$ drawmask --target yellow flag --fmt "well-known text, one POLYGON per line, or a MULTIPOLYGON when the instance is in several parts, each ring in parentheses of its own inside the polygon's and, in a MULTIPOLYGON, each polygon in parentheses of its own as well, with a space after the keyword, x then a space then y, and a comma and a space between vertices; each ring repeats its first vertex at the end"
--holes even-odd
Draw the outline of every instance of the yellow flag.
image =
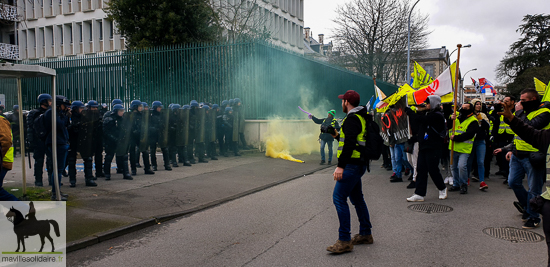
POLYGON ((451 93, 441 96, 441 103, 452 103, 454 100, 453 93, 451 93))
POLYGON ((455 84, 456 80, 455 81, 456 77, 456 60, 450 67, 451 76, 453 89, 457 88, 456 87, 456 82, 455 84))
POLYGON ((534 79, 535 87, 535 88, 540 95, 546 95, 545 92, 547 86, 541 81, 535 77, 534 79))
POLYGON ((411 75, 413 76, 413 82, 412 87, 417 89, 425 86, 428 85, 433 82, 433 79, 415 60, 414 65, 414 71, 411 75))
POLYGON ((550 101, 550 80, 547 86, 546 86, 542 101, 545 102, 550 101))

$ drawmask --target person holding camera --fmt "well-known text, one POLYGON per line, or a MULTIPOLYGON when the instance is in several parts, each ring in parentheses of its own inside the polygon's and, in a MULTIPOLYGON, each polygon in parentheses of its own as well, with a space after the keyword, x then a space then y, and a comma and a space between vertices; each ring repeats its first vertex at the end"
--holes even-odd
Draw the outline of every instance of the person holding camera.
POLYGON ((333 134, 335 129, 338 130, 340 129, 340 126, 336 119, 334 119, 335 114, 335 110, 329 110, 328 113, 327 118, 319 119, 312 115, 310 115, 310 120, 311 118, 315 124, 321 124, 321 132, 319 136, 320 143, 321 165, 325 165, 325 145, 328 145, 328 150, 329 154, 328 159, 328 164, 330 165, 332 160, 333 152, 333 143, 334 139, 331 134, 333 134))

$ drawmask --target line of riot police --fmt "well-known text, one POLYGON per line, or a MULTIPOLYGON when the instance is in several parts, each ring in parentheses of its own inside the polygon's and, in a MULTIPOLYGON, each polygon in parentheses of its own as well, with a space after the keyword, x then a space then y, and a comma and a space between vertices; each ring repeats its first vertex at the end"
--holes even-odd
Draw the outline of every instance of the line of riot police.
MULTIPOLYGON (((240 157, 238 145, 239 139, 247 148, 244 136, 244 113, 241 108, 242 104, 240 99, 224 100, 221 106, 216 104, 202 103, 192 100, 189 105, 170 104, 166 110, 160 101, 154 101, 150 109, 147 103, 137 100, 132 100, 127 112, 120 99, 112 100, 110 112, 105 104, 99 105, 94 99, 87 102, 75 101, 71 103, 67 127, 69 145, 65 164, 68 168, 68 174, 62 174, 69 177, 70 186, 75 188, 77 171, 76 165, 79 153, 84 163, 85 186, 97 186, 96 181, 98 177, 104 177, 106 181, 112 179, 111 166, 114 158, 117 166, 117 173, 122 174, 122 179, 133 180, 142 159, 144 174, 153 175, 158 169, 158 162, 156 156, 157 149, 161 151, 164 169, 170 171, 181 163, 186 167, 197 163, 208 163, 207 158, 218 160, 217 144, 221 155, 227 156, 231 153, 240 157), (93 175, 94 163, 96 175, 93 175), (103 149, 106 153, 103 160, 103 149)), ((47 146, 39 134, 36 125, 43 125, 37 121, 51 106, 51 95, 41 94, 38 98, 40 107, 30 112, 27 117, 27 145, 33 151, 35 184, 37 186, 43 186, 42 177, 45 158, 50 185, 53 183, 51 159, 47 155, 47 146)))

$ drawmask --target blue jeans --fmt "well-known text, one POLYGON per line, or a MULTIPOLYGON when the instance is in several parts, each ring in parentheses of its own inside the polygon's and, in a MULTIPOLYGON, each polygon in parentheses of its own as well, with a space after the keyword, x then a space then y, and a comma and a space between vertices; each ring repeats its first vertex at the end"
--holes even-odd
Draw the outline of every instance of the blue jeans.
POLYGON ((18 198, 8 192, 4 189, 3 188, 3 182, 8 170, 4 168, 0 171, 0 201, 20 201, 18 198))
MULTIPOLYGON (((58 177, 58 181, 59 185, 61 184, 62 174, 63 170, 64 172, 69 146, 70 145, 58 145, 57 148, 57 163, 58 177)), ((54 173, 52 172, 50 179, 52 187, 52 193, 54 196, 56 192, 55 188, 54 180, 54 173)), ((52 155, 52 148, 50 145, 48 148, 48 156, 53 158, 52 155)))
POLYGON ((327 142, 323 140, 320 140, 320 148, 321 160, 324 161, 325 161, 325 144, 328 145, 328 154, 329 152, 328 160, 329 162, 332 161, 333 151, 333 142, 331 141, 327 142))
POLYGON ((360 224, 360 230, 359 234, 364 235, 370 235, 372 226, 370 222, 370 218, 367 206, 363 197, 361 177, 362 177, 366 170, 366 166, 347 164, 344 170, 343 175, 341 180, 336 182, 333 194, 333 202, 336 208, 340 224, 339 231, 339 240, 346 241, 351 241, 350 226, 350 212, 347 201, 348 196, 355 208, 360 224))
POLYGON ((455 151, 453 154, 453 163, 452 167, 453 181, 453 186, 458 187, 462 185, 467 185, 468 174, 467 165, 468 159, 470 155, 471 154, 461 153, 455 151))
POLYGON ((529 213, 529 218, 539 218, 539 214, 531 210, 529 203, 530 199, 541 194, 546 171, 545 168, 533 168, 528 157, 521 159, 513 155, 511 156, 508 180, 509 185, 513 190, 516 197, 522 206, 526 208, 526 212, 529 213), (523 187, 522 180, 526 174, 529 188, 529 192, 523 187))
POLYGON ((404 162, 404 157, 406 157, 404 150, 404 143, 400 143, 402 144, 395 144, 394 147, 390 147, 390 151, 392 163, 392 169, 395 174, 398 178, 402 178, 402 169, 404 162))
POLYGON ((471 155, 476 155, 474 156, 476 157, 470 156, 468 159, 468 171, 467 169, 468 177, 472 170, 472 165, 475 157, 477 161, 478 174, 480 182, 484 182, 485 172, 484 162, 486 150, 486 145, 485 140, 475 140, 473 144, 473 147, 471 155))

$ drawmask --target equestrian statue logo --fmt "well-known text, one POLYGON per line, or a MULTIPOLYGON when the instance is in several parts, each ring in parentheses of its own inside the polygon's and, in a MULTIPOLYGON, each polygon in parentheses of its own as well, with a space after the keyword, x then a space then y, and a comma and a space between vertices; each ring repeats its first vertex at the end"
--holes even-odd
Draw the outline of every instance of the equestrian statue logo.
POLYGON ((9 211, 6 215, 7 219, 14 224, 14 231, 17 236, 18 247, 15 252, 19 252, 20 248, 20 244, 22 244, 23 248, 22 252, 26 252, 24 238, 28 238, 30 236, 39 235, 41 240, 41 247, 39 252, 42 252, 45 243, 44 238, 46 237, 51 242, 52 248, 53 253, 55 249, 52 237, 50 235, 50 224, 53 225, 54 230, 57 237, 60 237, 60 232, 58 223, 54 220, 37 220, 35 216, 36 210, 35 210, 33 202, 30 202, 29 207, 30 205, 29 213, 24 217, 20 211, 11 207, 9 211))

